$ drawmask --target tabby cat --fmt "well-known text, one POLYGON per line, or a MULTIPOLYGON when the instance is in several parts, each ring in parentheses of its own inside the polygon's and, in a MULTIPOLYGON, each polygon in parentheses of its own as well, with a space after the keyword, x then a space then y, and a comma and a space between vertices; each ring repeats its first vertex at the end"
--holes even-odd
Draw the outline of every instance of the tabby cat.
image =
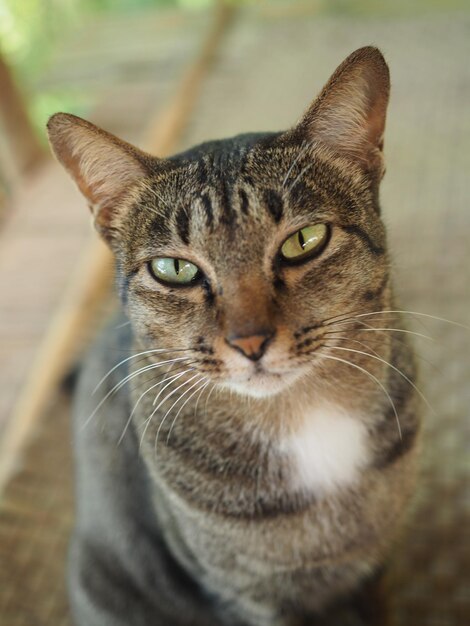
POLYGON ((342 63, 296 126, 285 132, 247 134, 202 144, 168 159, 155 158, 73 115, 58 113, 48 121, 52 148, 89 202, 98 231, 114 252, 118 289, 124 313, 105 332, 85 364, 77 396, 75 419, 78 515, 70 552, 69 585, 75 624, 82 626, 287 626, 367 623, 373 600, 366 594, 362 604, 355 601, 381 568, 391 548, 413 488, 418 413, 413 358, 393 295, 385 233, 378 202, 379 184, 384 172, 382 147, 389 88, 388 68, 379 50, 367 47, 355 51, 342 63))

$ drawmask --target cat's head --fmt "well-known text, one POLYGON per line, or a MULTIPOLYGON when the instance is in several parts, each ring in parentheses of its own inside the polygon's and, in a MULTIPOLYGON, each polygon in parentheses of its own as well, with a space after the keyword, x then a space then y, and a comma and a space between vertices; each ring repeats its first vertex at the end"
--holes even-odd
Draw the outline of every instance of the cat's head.
POLYGON ((48 126, 52 148, 89 202, 98 229, 115 254, 120 294, 136 333, 144 347, 167 348, 187 357, 195 371, 245 394, 260 396, 276 394, 313 369, 327 340, 325 334, 314 332, 336 316, 377 306, 388 279, 384 229, 379 216, 378 185, 383 174, 382 147, 389 88, 388 68, 378 49, 367 47, 356 51, 344 61, 295 127, 283 133, 245 135, 202 145, 166 160, 150 156, 79 118, 59 112, 50 119, 48 126))

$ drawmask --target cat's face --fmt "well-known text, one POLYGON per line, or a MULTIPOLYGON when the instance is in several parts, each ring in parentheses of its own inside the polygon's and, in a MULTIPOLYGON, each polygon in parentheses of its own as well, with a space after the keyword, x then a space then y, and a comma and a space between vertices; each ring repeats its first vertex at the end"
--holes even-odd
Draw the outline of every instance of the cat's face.
POLYGON ((164 348, 187 359, 197 373, 243 394, 262 396, 277 394, 317 366, 326 340, 324 324, 340 315, 369 309, 380 296, 386 283, 387 267, 384 230, 378 214, 377 188, 382 172, 381 151, 389 78, 380 52, 367 48, 354 53, 338 70, 296 128, 286 133, 242 137, 204 145, 164 162, 143 154, 75 117, 58 115, 51 125, 51 140, 56 151, 91 202, 99 228, 116 254, 120 293, 143 349, 164 348))
POLYGON ((148 181, 121 225, 117 255, 126 305, 135 327, 147 347, 155 346, 186 350, 196 371, 245 394, 266 395, 278 392, 315 366, 312 356, 322 343, 307 329, 340 314, 365 309, 382 282, 385 270, 384 234, 369 187, 358 167, 347 170, 306 144, 277 136, 217 143, 195 155, 176 159, 155 181, 148 181), (175 268, 174 259, 182 259, 175 268))

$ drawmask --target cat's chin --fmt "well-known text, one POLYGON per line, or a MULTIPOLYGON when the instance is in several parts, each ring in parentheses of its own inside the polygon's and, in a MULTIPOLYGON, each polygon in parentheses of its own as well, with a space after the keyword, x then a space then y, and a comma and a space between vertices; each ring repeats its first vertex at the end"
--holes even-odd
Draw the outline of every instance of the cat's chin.
POLYGON ((290 371, 283 373, 271 373, 267 372, 257 373, 247 379, 238 381, 227 381, 223 386, 243 396, 249 396, 257 398, 267 398, 277 395, 290 389, 295 382, 300 378, 301 372, 290 371))

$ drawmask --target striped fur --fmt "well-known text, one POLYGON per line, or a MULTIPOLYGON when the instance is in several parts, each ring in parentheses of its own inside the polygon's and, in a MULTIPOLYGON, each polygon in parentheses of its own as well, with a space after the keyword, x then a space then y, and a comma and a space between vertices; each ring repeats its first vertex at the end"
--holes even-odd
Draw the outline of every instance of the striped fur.
POLYGON ((340 67, 296 127, 286 132, 248 135, 204 144, 166 160, 155 159, 75 118, 59 113, 49 124, 52 146, 93 206, 98 228, 115 253, 118 285, 128 325, 108 329, 88 360, 77 397, 75 436, 78 462, 78 514, 70 561, 70 588, 76 623, 80 626, 186 626, 280 626, 364 624, 373 611, 358 609, 355 600, 381 567, 395 538, 412 491, 419 422, 413 357, 399 313, 362 316, 372 311, 395 311, 385 231, 378 201, 378 185, 383 173, 382 152, 389 74, 381 54, 371 47, 353 53, 340 67), (329 236, 320 254, 299 263, 285 264, 278 253, 284 241, 299 229, 315 223, 329 224, 329 236), (202 277, 192 287, 170 286, 154 280, 147 263, 156 257, 185 258, 200 267, 202 277), (262 358, 255 362, 231 345, 231 337, 270 337, 262 358), (101 379, 97 394, 90 393, 101 379))

